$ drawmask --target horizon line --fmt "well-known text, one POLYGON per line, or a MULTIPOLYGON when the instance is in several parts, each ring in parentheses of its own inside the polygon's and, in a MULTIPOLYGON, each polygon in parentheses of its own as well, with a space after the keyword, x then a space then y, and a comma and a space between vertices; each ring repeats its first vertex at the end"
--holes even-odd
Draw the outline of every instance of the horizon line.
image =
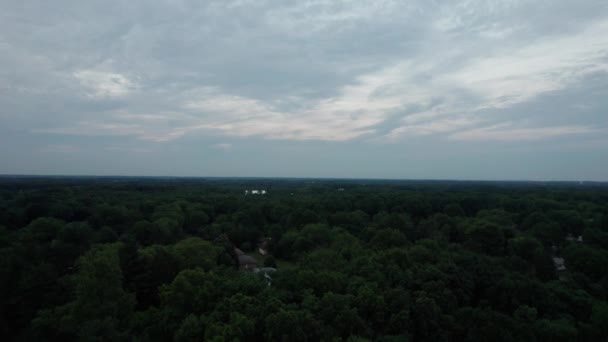
POLYGON ((336 177, 284 176, 192 176, 160 175, 118 175, 120 174, 108 175, 80 174, 4 174, 0 173, 0 178, 154 178, 177 179, 266 179, 289 180, 335 180, 354 181, 359 180, 382 181, 441 182, 501 182, 526 183, 608 183, 608 180, 542 180, 520 179, 463 179, 441 178, 391 178, 369 177, 336 177))

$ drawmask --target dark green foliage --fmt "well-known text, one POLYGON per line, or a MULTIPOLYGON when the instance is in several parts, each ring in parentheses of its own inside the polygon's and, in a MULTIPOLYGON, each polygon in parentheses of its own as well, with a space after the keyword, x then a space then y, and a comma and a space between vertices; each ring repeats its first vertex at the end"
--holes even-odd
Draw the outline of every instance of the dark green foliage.
POLYGON ((37 337, 48 338, 52 336, 63 336, 68 339, 75 337, 82 340, 128 340, 128 321, 132 313, 134 302, 133 296, 125 292, 122 286, 123 279, 118 256, 119 244, 97 246, 82 257, 76 262, 77 272, 70 278, 73 289, 72 300, 64 305, 49 309, 41 310, 31 324, 37 337))
POLYGON ((465 245, 477 252, 493 255, 501 255, 504 253, 505 243, 505 237, 502 229, 498 225, 484 220, 475 219, 462 222, 465 225, 464 229, 466 237, 465 245))
POLYGON ((608 336, 608 189, 605 185, 488 183, 458 183, 446 182, 156 179, 0 179, 0 332, 5 340, 198 341, 604 341, 608 336), (258 266, 277 269, 260 272, 238 271, 240 250, 256 259, 258 266), (266 195, 244 196, 244 188, 268 190, 266 195), (554 260, 565 259, 565 269, 555 269, 554 260))
POLYGON ((598 280, 607 274, 608 270, 608 251, 593 248, 578 244, 572 244, 564 250, 565 257, 567 266, 576 272, 580 272, 593 279, 598 280))
POLYGON ((274 341, 296 341, 294 342, 319 340, 321 335, 321 323, 314 319, 311 313, 305 310, 281 310, 266 317, 265 322, 265 338, 274 341))
POLYGON ((277 264, 275 258, 272 256, 268 256, 264 261, 264 267, 269 267, 276 268, 277 266, 277 264))
POLYGON ((371 239, 370 244, 375 247, 383 249, 393 247, 401 247, 405 246, 408 242, 407 237, 401 231, 394 229, 388 228, 380 229, 374 230, 373 236, 371 239))
POLYGON ((456 203, 450 203, 444 207, 443 212, 444 213, 449 216, 465 216, 465 212, 464 211, 460 205, 456 203))

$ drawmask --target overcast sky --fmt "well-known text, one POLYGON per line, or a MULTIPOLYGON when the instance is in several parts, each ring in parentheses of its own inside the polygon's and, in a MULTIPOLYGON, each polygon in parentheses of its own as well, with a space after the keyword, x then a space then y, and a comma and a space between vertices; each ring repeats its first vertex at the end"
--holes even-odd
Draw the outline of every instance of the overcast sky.
POLYGON ((174 0, 86 1, 0 0, 0 174, 157 175, 186 176, 249 176, 450 179, 608 180, 608 0, 398 1, 174 0))

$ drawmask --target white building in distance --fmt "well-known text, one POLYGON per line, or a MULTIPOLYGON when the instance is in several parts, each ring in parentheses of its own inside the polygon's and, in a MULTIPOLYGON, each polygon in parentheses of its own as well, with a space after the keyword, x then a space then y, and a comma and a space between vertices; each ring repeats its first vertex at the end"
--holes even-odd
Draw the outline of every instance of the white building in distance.
POLYGON ((267 194, 267 191, 265 190, 260 190, 254 189, 252 190, 245 190, 245 195, 250 195, 248 194, 255 195, 263 195, 267 194))

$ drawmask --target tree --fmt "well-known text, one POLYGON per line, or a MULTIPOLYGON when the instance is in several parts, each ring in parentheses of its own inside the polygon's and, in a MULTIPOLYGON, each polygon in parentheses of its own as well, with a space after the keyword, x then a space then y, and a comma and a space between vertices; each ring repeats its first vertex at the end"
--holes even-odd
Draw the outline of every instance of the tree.
POLYGON ((53 218, 48 218, 42 217, 36 219, 29 224, 23 229, 19 231, 20 235, 20 240, 24 243, 38 244, 46 242, 49 242, 56 237, 57 233, 61 230, 64 224, 63 222, 53 218))
POLYGON ((196 237, 191 237, 180 241, 171 248, 179 263, 181 269, 194 268, 199 267, 207 271, 212 269, 215 265, 220 251, 218 247, 209 242, 196 237))
POLYGON ((344 228, 350 232, 356 233, 360 232, 363 227, 368 223, 370 219, 368 214, 361 210, 350 212, 338 212, 331 215, 328 220, 332 226, 339 226, 344 228))
POLYGON ((122 287, 122 274, 119 261, 118 252, 121 244, 108 244, 95 247, 80 258, 77 263, 77 272, 70 282, 74 285, 73 300, 65 305, 49 310, 43 310, 33 322, 33 326, 40 335, 44 336, 50 332, 54 332, 60 335, 77 337, 81 339, 106 340, 128 340, 128 323, 134 304, 133 296, 125 292, 122 287))
POLYGON ((492 255, 502 255, 504 252, 505 242, 505 238, 501 229, 496 225, 486 221, 475 219, 468 221, 465 227, 465 233, 467 237, 466 245, 473 250, 477 252, 480 252, 492 255))
POLYGON ((498 341, 511 342, 520 341, 522 337, 517 335, 520 332, 514 329, 515 321, 510 317, 501 313, 485 308, 474 308, 466 307, 457 311, 455 319, 456 319, 454 332, 455 340, 477 341, 498 341))
POLYGON ((204 210, 200 209, 194 209, 196 210, 191 209, 188 213, 186 220, 185 227, 186 231, 193 234, 197 234, 201 231, 202 227, 206 226, 209 223, 210 219, 208 215, 204 210))
POLYGON ((306 224, 317 223, 321 221, 319 216, 313 211, 308 209, 300 208, 290 213, 288 218, 288 222, 291 227, 298 228, 306 224))
POLYGON ((132 286, 135 290, 137 295, 138 307, 147 308, 152 305, 157 305, 160 303, 159 292, 159 287, 164 284, 167 284, 174 280, 180 269, 180 263, 182 262, 171 247, 157 245, 153 245, 136 251, 136 258, 132 262, 132 267, 131 272, 128 276, 132 286))
POLYGON ((561 244, 564 240, 566 235, 562 230, 559 224, 554 222, 540 222, 531 227, 531 231, 534 236, 538 238, 541 242, 547 246, 561 244))
POLYGON ((593 338, 599 340, 608 336, 608 303, 604 301, 600 302, 597 302, 593 304, 592 314, 590 319, 592 332, 591 333, 593 338))
POLYGON ((104 203, 98 206, 93 210, 94 214, 90 221, 94 227, 100 227, 105 225, 116 229, 120 229, 124 226, 128 224, 133 217, 126 207, 124 206, 109 205, 109 204, 104 203))
POLYGON ((196 315, 190 314, 183 320, 179 328, 176 332, 174 336, 174 341, 183 341, 183 342, 199 340, 200 341, 204 340, 205 336, 205 328, 204 321, 196 315))
POLYGON ((316 314, 320 322, 323 322, 326 326, 324 330, 325 339, 329 339, 338 336, 345 340, 349 336, 365 333, 366 324, 360 317, 354 304, 354 297, 351 295, 342 295, 329 292, 324 295, 319 302, 316 314))
POLYGON ((277 264, 275 258, 272 256, 268 256, 264 261, 264 267, 268 267, 275 268, 277 267, 277 264))
POLYGON ((541 250, 543 247, 539 241, 534 238, 527 236, 519 236, 509 240, 509 249, 511 253, 520 257, 528 261, 533 260, 538 250, 541 250))
POLYGON ((4 248, 9 246, 12 242, 13 237, 11 232, 3 226, 0 225, 0 248, 4 248))
POLYGON ((200 315, 211 309, 219 298, 220 288, 217 283, 218 280, 215 274, 205 272, 200 269, 189 269, 181 272, 177 275, 171 284, 161 286, 160 290, 160 294, 162 306, 168 310, 174 317, 185 317, 190 314, 200 315))
POLYGON ((461 217, 465 216, 465 212, 464 211, 460 205, 456 203, 450 203, 444 207, 443 212, 445 214, 452 217, 461 217))
POLYGON ((421 296, 416 298, 412 306, 412 317, 413 321, 412 324, 414 340, 432 340, 436 341, 445 340, 445 336, 442 336, 444 332, 442 328, 442 315, 441 310, 434 300, 425 296, 421 296))
POLYGON ((572 271, 576 272, 580 272, 595 280, 598 280, 608 272, 608 253, 583 245, 577 244, 572 244, 564 250, 564 256, 567 268, 572 271))
POLYGON ((394 229, 387 228, 377 230, 370 242, 371 245, 381 249, 393 247, 402 247, 408 244, 408 241, 406 237, 401 231, 394 229))
POLYGON ((310 341, 319 340, 320 336, 320 325, 309 312, 302 310, 279 310, 281 311, 268 315, 265 320, 265 327, 266 333, 265 338, 268 340, 289 342, 310 341))
POLYGON ((569 321, 565 319, 553 320, 543 319, 538 321, 535 325, 535 330, 538 342, 571 341, 577 341, 578 331, 569 321))
POLYGON ((205 334, 205 340, 216 341, 245 341, 254 339, 255 329, 255 320, 247 317, 237 312, 232 312, 230 316, 228 323, 216 322, 211 322, 207 327, 205 334))

